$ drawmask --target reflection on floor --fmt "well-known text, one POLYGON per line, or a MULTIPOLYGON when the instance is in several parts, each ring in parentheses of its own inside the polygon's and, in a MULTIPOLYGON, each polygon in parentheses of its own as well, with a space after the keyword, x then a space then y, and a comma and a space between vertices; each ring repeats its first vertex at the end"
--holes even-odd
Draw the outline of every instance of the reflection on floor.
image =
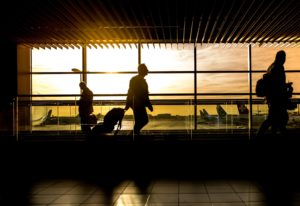
MULTIPOLYGON (((300 195, 299 190, 292 191, 288 184, 284 186, 280 183, 272 182, 279 185, 271 185, 251 180, 208 179, 204 180, 196 179, 147 179, 126 180, 98 179, 89 179, 55 178, 53 179, 47 179, 31 182, 25 190, 25 185, 10 191, 10 196, 1 196, 1 205, 40 206, 124 206, 274 206, 293 206, 300 205, 300 195)), ((2 191, 1 195, 6 194, 2 191)))
POLYGON ((74 206, 80 205, 93 206, 91 205, 139 206, 145 205, 154 206, 154 205, 179 206, 195 205, 202 206, 217 206, 230 205, 234 206, 247 205, 266 205, 266 199, 258 185, 247 181, 229 181, 221 180, 217 181, 213 180, 197 181, 163 180, 156 180, 145 183, 138 182, 130 180, 125 180, 109 187, 103 182, 85 182, 73 180, 49 180, 38 182, 32 186, 29 199, 30 205, 70 205, 74 206))

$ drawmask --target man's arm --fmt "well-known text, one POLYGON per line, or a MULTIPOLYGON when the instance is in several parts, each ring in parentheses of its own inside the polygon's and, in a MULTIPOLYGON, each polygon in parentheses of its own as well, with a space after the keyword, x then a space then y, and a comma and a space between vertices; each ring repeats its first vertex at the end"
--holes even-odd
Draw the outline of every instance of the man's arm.
POLYGON ((146 88, 147 92, 146 90, 147 95, 146 96, 147 99, 146 102, 147 100, 146 104, 148 108, 151 112, 153 111, 153 107, 151 102, 149 98, 149 94, 148 85, 146 82, 146 86, 148 86, 146 88))
POLYGON ((151 103, 148 105, 148 109, 152 112, 153 112, 153 107, 151 103))
POLYGON ((133 96, 132 83, 132 79, 130 82, 128 91, 126 101, 126 105, 124 109, 124 110, 128 110, 130 106, 131 107, 132 106, 133 96))

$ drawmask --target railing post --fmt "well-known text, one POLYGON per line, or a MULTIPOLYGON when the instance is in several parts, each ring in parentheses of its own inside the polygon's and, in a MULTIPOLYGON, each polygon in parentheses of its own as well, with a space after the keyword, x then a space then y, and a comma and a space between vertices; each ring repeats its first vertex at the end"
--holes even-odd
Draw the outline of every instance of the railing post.
POLYGON ((196 44, 194 44, 194 130, 197 130, 197 51, 196 44))
POLYGON ((14 113, 15 121, 14 119, 15 125, 15 133, 17 143, 19 139, 19 133, 18 129, 19 130, 18 126, 19 124, 19 120, 18 115, 19 117, 18 112, 18 100, 19 102, 18 97, 17 95, 15 102, 15 106, 14 104, 15 108, 15 115, 14 113))

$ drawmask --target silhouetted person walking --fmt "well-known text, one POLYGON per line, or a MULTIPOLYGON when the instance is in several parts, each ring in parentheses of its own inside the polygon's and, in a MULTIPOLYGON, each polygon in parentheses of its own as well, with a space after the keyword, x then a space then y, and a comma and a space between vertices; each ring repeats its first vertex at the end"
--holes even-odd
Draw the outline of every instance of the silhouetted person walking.
POLYGON ((148 73, 148 70, 145 64, 140 64, 138 67, 138 75, 135 76, 131 78, 128 91, 126 103, 125 110, 128 110, 130 106, 131 107, 133 111, 135 123, 134 126, 134 134, 139 135, 141 130, 148 122, 148 115, 146 110, 146 106, 150 111, 153 111, 153 108, 149 98, 148 84, 144 78, 148 73))
POLYGON ((282 50, 277 52, 275 60, 269 67, 267 71, 268 79, 268 87, 267 85, 268 91, 266 97, 267 102, 268 106, 268 114, 267 119, 263 122, 258 131, 257 136, 263 135, 268 129, 271 125, 271 131, 274 136, 277 132, 278 129, 283 136, 286 132, 286 126, 288 121, 288 117, 287 106, 289 95, 287 89, 288 84, 286 84, 286 77, 284 68, 283 63, 284 65, 286 58, 286 52, 282 50))
POLYGON ((79 107, 79 114, 81 122, 81 128, 82 132, 87 133, 88 133, 91 131, 91 127, 89 123, 90 115, 93 111, 93 93, 87 86, 85 82, 80 82, 79 86, 82 92, 81 93, 80 99, 78 103, 79 107))

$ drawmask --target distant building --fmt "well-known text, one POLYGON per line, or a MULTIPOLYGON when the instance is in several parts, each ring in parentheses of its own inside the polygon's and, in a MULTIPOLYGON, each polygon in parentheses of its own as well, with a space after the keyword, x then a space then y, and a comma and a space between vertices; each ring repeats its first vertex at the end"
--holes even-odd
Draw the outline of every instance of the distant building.
POLYGON ((155 117, 162 119, 172 118, 171 117, 173 116, 169 113, 161 113, 163 114, 159 114, 155 117))

